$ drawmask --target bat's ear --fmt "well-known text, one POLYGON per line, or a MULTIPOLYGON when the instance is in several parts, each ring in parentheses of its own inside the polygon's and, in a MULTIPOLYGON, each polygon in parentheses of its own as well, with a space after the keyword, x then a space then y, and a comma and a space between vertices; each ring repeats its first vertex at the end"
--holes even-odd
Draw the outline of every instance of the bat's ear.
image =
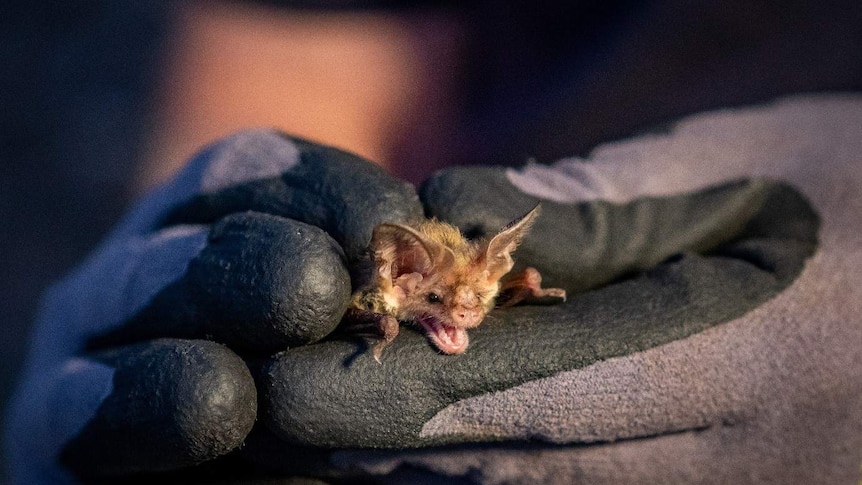
POLYGON ((489 280, 497 280, 510 271, 514 264, 511 254, 517 247, 528 232, 540 212, 540 205, 536 205, 530 212, 506 225, 503 229, 488 241, 485 251, 486 268, 489 280))
POLYGON ((434 271, 445 271, 454 264, 454 255, 451 250, 441 244, 428 239, 420 233, 411 227, 397 224, 384 223, 375 227, 370 245, 373 252, 378 272, 385 278, 391 281, 398 280, 402 275, 418 274, 424 277, 434 271))

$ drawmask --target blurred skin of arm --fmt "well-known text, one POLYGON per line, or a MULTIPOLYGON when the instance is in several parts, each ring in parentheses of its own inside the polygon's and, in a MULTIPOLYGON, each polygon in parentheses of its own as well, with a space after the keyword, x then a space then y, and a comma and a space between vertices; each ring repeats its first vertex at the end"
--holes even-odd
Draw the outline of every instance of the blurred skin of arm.
POLYGON ((174 32, 167 44, 166 64, 156 92, 152 126, 145 142, 144 163, 137 177, 137 191, 143 191, 175 172, 180 164, 204 144, 242 128, 272 126, 290 133, 352 151, 383 165, 408 180, 417 182, 447 162, 445 154, 405 161, 393 152, 407 140, 421 138, 428 146, 445 136, 457 84, 455 75, 463 31, 454 15, 441 11, 388 12, 357 10, 319 10, 275 8, 250 2, 193 2, 179 2, 174 32))

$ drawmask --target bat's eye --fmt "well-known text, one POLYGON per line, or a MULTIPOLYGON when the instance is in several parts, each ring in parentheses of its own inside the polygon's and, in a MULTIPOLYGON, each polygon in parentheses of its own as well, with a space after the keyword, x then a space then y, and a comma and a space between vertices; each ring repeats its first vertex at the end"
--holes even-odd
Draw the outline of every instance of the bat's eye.
POLYGON ((434 293, 429 293, 427 296, 427 301, 430 303, 439 303, 442 301, 440 296, 438 294, 434 293))

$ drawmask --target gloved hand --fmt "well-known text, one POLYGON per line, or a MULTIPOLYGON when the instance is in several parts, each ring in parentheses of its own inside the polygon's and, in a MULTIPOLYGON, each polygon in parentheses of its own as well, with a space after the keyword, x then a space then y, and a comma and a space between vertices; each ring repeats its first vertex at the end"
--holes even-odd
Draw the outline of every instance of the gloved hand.
POLYGON ((374 226, 383 221, 407 222, 423 215, 413 186, 394 180, 381 169, 353 155, 268 131, 239 133, 207 148, 167 185, 142 200, 78 269, 50 289, 42 304, 24 374, 9 409, 6 440, 12 479, 18 483, 74 482, 73 472, 88 477, 107 477, 180 468, 213 460, 239 447, 256 421, 258 392, 245 361, 322 339, 338 325, 350 295, 349 262, 362 252, 374 226))
MULTIPOLYGON (((682 338, 733 318, 771 298, 794 280, 815 245, 817 219, 799 193, 782 184, 753 178, 681 194, 613 202, 553 199, 534 195, 511 182, 502 168, 463 168, 444 171, 426 182, 421 195, 428 213, 457 224, 470 236, 483 236, 541 201, 544 212, 514 257, 519 264, 537 267, 550 285, 566 288, 572 296, 565 305, 506 309, 489 315, 487 323, 471 331, 471 348, 461 356, 437 355, 419 332, 402 332, 377 363, 356 339, 325 338, 337 325, 351 291, 349 271, 379 222, 408 222, 423 215, 414 189, 352 155, 265 131, 234 136, 200 154, 170 185, 143 201, 79 270, 53 288, 45 300, 26 373, 11 408, 8 438, 14 478, 21 482, 71 480, 68 469, 85 476, 107 477, 181 468, 214 460, 234 450, 253 468, 309 476, 339 476, 351 472, 337 467, 339 450, 362 448, 400 449, 483 440, 483 435, 450 431, 435 418, 451 404, 682 338)), ((647 430, 626 431, 605 439, 664 432, 660 422, 647 430)))

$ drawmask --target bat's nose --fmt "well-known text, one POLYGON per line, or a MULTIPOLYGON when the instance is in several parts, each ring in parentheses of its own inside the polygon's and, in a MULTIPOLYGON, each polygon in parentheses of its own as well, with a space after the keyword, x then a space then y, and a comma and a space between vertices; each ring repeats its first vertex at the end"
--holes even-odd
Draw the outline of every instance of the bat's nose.
POLYGON ((465 328, 474 327, 480 324, 484 316, 482 312, 475 309, 460 308, 455 310, 453 313, 453 318, 458 325, 465 328))

